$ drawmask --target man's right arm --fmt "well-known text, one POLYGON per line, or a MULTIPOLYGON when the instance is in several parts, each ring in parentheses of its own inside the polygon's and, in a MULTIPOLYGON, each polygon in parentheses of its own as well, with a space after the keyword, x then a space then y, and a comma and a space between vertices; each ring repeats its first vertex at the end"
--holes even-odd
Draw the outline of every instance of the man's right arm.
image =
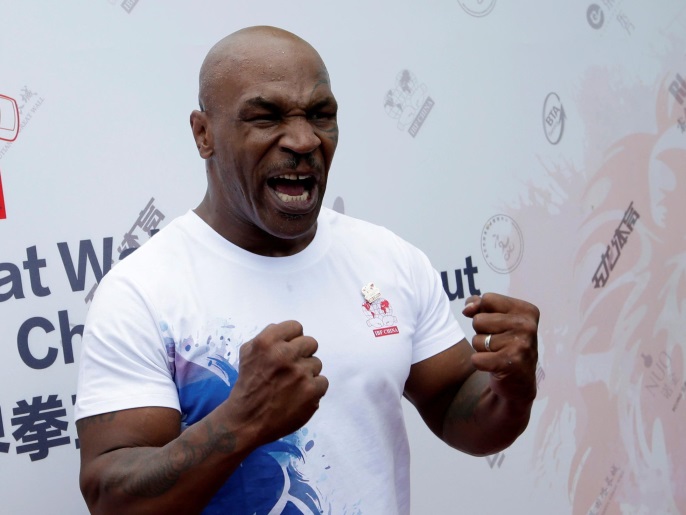
POLYGON ((312 337, 304 336, 299 322, 290 321, 269 326, 240 349, 239 376, 228 398, 206 417, 181 433, 180 412, 169 408, 150 407, 124 410, 81 419, 77 423, 81 452, 81 490, 92 513, 199 513, 238 466, 255 448, 289 434, 303 426, 313 415, 329 385, 327 379, 320 375, 322 364, 314 355, 318 344, 312 337))

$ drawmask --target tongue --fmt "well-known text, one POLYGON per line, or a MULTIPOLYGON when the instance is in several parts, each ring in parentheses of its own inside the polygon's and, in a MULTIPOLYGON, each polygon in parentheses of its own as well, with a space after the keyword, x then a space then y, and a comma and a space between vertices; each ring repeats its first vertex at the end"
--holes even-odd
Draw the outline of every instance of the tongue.
POLYGON ((303 194, 305 190, 304 185, 299 181, 279 181, 274 185, 274 189, 278 192, 291 196, 299 196, 303 194))

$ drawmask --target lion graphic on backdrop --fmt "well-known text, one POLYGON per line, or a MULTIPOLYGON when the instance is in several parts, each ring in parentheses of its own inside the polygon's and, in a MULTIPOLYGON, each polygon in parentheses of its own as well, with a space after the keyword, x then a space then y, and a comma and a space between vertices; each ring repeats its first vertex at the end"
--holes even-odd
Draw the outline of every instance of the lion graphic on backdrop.
POLYGON ((686 445, 682 444, 686 425, 685 372, 683 329, 686 325, 686 240, 686 137, 676 122, 681 111, 663 82, 658 89, 654 131, 630 134, 609 146, 597 171, 588 177, 571 165, 546 165, 549 184, 529 187, 529 193, 510 212, 525 226, 537 228, 528 234, 529 248, 562 250, 557 256, 553 250, 535 255, 530 252, 511 281, 511 294, 532 296, 530 277, 545 278, 546 290, 534 293, 533 301, 545 309, 540 334, 541 356, 546 378, 538 398, 546 403, 538 425, 536 465, 539 484, 551 488, 567 485, 565 493, 573 507, 573 513, 676 512, 686 504, 683 480, 686 475, 686 445), (595 287, 592 278, 630 204, 639 216, 627 237, 605 286, 595 287))

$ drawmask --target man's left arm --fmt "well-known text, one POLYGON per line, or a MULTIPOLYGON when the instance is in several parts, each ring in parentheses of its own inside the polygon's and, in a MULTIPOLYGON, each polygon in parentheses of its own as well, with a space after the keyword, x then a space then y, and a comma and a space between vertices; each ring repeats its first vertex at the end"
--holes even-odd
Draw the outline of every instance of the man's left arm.
POLYGON ((431 430, 452 447, 473 455, 481 456, 493 454, 509 446, 526 428, 536 393, 537 337, 539 310, 528 302, 488 292, 481 297, 474 296, 468 299, 463 314, 471 318, 476 333, 472 340, 472 346, 464 339, 441 353, 412 365, 409 377, 405 385, 404 395, 413 403, 431 430))

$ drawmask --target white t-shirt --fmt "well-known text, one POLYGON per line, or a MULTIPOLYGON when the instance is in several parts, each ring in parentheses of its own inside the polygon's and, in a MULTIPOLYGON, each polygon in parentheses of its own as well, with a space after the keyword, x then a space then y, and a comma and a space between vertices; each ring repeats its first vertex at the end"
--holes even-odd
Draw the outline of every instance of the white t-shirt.
POLYGON ((320 214, 316 236, 308 247, 296 255, 276 258, 254 255, 226 241, 192 211, 175 220, 108 273, 99 286, 85 324, 76 409, 76 419, 136 407, 159 406, 179 409, 185 426, 200 420, 228 396, 238 374, 238 349, 269 324, 294 319, 320 344, 317 353, 331 386, 313 417, 302 429, 251 454, 216 495, 204 513, 291 513, 380 514, 409 513, 409 451, 400 402, 411 365, 441 352, 465 337, 451 312, 439 277, 424 254, 386 229, 324 209, 320 214), (360 289, 371 282, 379 289, 380 298, 367 303, 360 289))

